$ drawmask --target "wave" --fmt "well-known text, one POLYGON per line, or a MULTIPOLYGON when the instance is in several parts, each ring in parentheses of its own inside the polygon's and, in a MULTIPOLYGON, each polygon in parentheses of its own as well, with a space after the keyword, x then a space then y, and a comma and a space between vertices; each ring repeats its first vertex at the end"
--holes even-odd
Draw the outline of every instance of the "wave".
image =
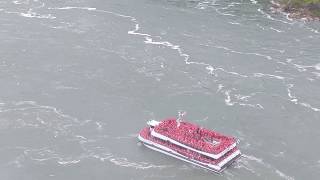
POLYGON ((287 175, 277 169, 274 171, 281 177, 287 180, 294 180, 294 178, 287 175))
POLYGON ((252 173, 258 175, 256 176, 261 176, 260 172, 258 172, 258 171, 254 165, 249 162, 254 162, 260 165, 266 169, 268 169, 272 172, 279 177, 283 179, 290 180, 294 180, 295 178, 291 176, 286 174, 278 169, 267 163, 261 158, 256 157, 252 155, 243 154, 243 158, 239 160, 241 162, 237 163, 236 168, 243 168, 252 173))
POLYGON ((294 86, 294 84, 287 84, 287 93, 289 98, 289 102, 290 101, 295 104, 297 105, 301 105, 302 106, 310 109, 316 112, 320 112, 320 108, 315 107, 306 102, 302 102, 293 94, 292 89, 294 86))
POLYGON ((125 167, 131 167, 136 169, 140 169, 144 170, 152 168, 161 169, 167 168, 171 166, 163 165, 155 165, 150 163, 144 162, 132 162, 130 161, 126 158, 110 158, 109 161, 114 164, 118 166, 125 167))

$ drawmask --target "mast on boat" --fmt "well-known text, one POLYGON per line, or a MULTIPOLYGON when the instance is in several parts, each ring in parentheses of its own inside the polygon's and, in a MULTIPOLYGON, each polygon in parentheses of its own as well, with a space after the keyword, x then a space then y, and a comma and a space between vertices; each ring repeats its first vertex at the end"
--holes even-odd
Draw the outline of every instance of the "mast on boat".
POLYGON ((181 122, 182 122, 183 118, 186 114, 186 111, 179 111, 178 114, 178 118, 176 119, 177 125, 177 127, 179 127, 181 122))

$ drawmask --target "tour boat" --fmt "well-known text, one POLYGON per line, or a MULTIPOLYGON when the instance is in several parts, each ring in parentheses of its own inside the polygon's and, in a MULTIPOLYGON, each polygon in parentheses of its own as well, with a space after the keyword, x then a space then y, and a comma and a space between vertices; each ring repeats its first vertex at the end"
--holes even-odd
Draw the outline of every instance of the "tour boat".
POLYGON ((188 122, 175 119, 168 119, 160 122, 154 120, 148 121, 148 127, 143 128, 140 132, 138 138, 145 146, 151 149, 176 158, 214 172, 218 173, 222 172, 225 168, 241 156, 241 152, 237 147, 237 140, 232 137, 226 136, 214 131, 200 127, 199 126, 188 122))

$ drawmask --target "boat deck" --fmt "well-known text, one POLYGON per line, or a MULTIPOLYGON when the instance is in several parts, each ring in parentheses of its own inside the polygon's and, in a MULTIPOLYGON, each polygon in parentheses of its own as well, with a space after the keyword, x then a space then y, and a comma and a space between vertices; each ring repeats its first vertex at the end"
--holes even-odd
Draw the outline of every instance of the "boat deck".
POLYGON ((154 127, 154 131, 162 136, 167 137, 175 141, 191 147, 198 150, 215 155, 217 155, 217 158, 221 157, 236 145, 236 141, 235 138, 226 136, 211 130, 209 130, 188 122, 182 122, 178 125, 176 119, 169 119, 161 122, 158 125, 154 127))
MULTIPOLYGON (((140 136, 145 139, 151 141, 155 143, 166 147, 182 155, 201 162, 218 166, 223 166, 223 165, 228 163, 231 159, 226 159, 236 152, 238 152, 239 151, 237 147, 235 147, 229 151, 219 159, 214 159, 201 154, 187 149, 182 147, 160 139, 156 138, 151 135, 151 132, 149 127, 147 127, 140 131, 140 136), (220 164, 223 162, 224 162, 222 165, 220 164)), ((241 152, 237 153, 240 154, 240 153, 241 152)))

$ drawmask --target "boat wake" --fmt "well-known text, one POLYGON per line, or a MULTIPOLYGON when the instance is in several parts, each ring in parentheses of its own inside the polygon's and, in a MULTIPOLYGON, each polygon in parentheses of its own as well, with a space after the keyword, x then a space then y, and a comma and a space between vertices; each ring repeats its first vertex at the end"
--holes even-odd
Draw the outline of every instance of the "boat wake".
POLYGON ((81 120, 75 117, 66 114, 57 108, 52 106, 42 105, 34 101, 18 101, 16 102, 6 102, 0 103, 0 117, 5 117, 1 123, 1 127, 4 132, 3 136, 9 135, 21 140, 15 142, 15 146, 7 146, 0 149, 2 151, 10 151, 15 152, 10 161, 3 165, 7 166, 22 167, 26 166, 26 162, 30 161, 36 164, 47 162, 54 162, 58 165, 63 166, 72 166, 89 159, 97 159, 103 163, 108 162, 114 165, 124 167, 144 170, 151 169, 162 169, 171 167, 171 165, 157 165, 147 162, 136 162, 131 160, 127 157, 120 157, 112 152, 106 147, 105 147, 103 142, 113 139, 132 138, 136 138, 137 134, 130 134, 127 136, 118 136, 114 137, 105 135, 101 136, 99 125, 102 126, 99 122, 91 120, 81 120), (19 138, 19 133, 15 133, 17 129, 29 129, 33 131, 46 134, 43 141, 38 141, 35 143, 29 142, 29 146, 23 143, 23 139, 28 138, 28 137, 25 133, 24 138, 19 138), (92 134, 90 138, 83 135, 80 132, 76 133, 76 129, 82 128, 86 129, 87 128, 98 127, 95 129, 91 129, 97 134, 92 134), (60 145, 54 144, 50 142, 63 141, 60 145), (10 128, 13 132, 7 132, 10 128))
POLYGON ((283 179, 288 180, 294 180, 295 178, 286 174, 278 169, 274 167, 270 164, 266 163, 263 159, 255 157, 256 156, 244 154, 243 156, 235 166, 235 168, 242 168, 258 176, 261 176, 263 172, 260 172, 259 168, 256 166, 259 165, 264 169, 267 169, 272 171, 274 174, 283 179), (256 164, 253 164, 254 163, 256 164))

